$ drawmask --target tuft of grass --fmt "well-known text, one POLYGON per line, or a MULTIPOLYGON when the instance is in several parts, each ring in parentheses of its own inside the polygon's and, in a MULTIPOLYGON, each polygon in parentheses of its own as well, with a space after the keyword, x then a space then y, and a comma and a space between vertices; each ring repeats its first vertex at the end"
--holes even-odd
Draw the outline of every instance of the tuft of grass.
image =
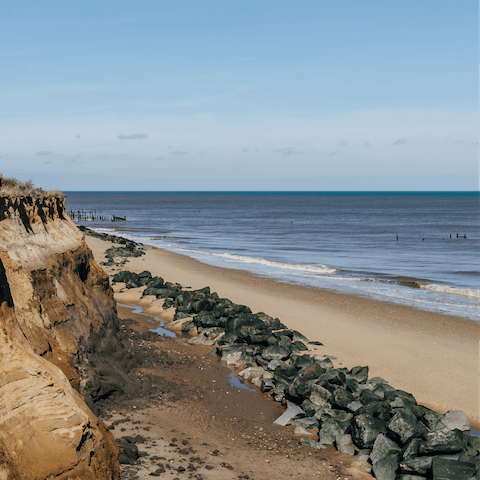
POLYGON ((2 178, 0 174, 0 196, 7 197, 15 197, 24 196, 40 198, 53 196, 58 197, 64 197, 63 193, 57 190, 55 191, 46 191, 41 188, 35 186, 31 180, 22 181, 12 177, 2 178))

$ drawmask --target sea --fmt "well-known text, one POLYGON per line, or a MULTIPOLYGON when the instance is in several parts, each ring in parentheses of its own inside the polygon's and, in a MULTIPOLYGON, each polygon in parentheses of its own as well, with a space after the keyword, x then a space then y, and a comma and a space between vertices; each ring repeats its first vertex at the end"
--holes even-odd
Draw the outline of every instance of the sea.
POLYGON ((75 213, 75 222, 97 231, 119 236, 191 257, 204 263, 225 268, 240 269, 281 282, 346 293, 408 306, 423 310, 458 316, 480 322, 480 192, 66 192, 66 211, 75 213), (125 221, 112 221, 112 217, 125 217, 125 221), (90 220, 78 220, 78 212, 90 220))

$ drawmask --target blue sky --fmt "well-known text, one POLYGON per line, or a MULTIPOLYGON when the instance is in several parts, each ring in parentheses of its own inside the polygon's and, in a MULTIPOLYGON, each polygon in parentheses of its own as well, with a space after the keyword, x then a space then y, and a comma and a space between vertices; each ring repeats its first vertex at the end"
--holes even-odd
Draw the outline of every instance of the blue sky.
POLYGON ((0 170, 4 175, 33 180, 38 185, 66 190, 476 190, 478 186, 478 2, 472 0, 332 1, 161 1, 21 1, 4 3, 0 20, 0 170))

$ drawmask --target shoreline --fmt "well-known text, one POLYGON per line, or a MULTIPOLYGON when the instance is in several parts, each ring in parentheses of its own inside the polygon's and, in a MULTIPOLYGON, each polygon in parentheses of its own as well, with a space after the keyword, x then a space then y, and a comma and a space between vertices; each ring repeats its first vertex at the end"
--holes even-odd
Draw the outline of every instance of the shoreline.
MULTIPOLYGON (((416 310, 410 307, 357 297, 352 295, 281 283, 271 279, 257 277, 245 271, 225 269, 204 264, 192 258, 145 245, 146 256, 131 258, 125 267, 103 267, 110 275, 124 269, 139 272, 147 270, 172 282, 177 282, 185 287, 202 288, 207 285, 221 296, 240 304, 248 305, 253 311, 261 311, 278 318, 290 328, 300 331, 310 339, 324 343, 315 353, 333 355, 338 359, 336 364, 350 368, 359 365, 369 365, 371 376, 380 376, 396 388, 412 393, 420 403, 441 413, 454 409, 462 410, 467 414, 472 428, 480 429, 478 417, 478 340, 480 336, 480 324, 463 318, 416 310)), ((170 321, 159 301, 153 301, 147 297, 140 301, 141 293, 133 289, 120 293, 120 288, 115 288, 116 301, 142 305, 145 312, 170 321)), ((105 260, 105 252, 111 242, 87 236, 86 240, 98 262, 105 260)))
MULTIPOLYGON (((355 280, 358 285, 371 283, 376 284, 391 283, 399 287, 406 287, 407 291, 392 293, 384 293, 366 290, 359 286, 335 284, 331 286, 312 283, 291 278, 284 278, 280 275, 257 272, 248 268, 244 268, 242 264, 226 266, 212 263, 180 251, 171 250, 149 243, 141 243, 145 239, 137 238, 139 233, 134 230, 115 230, 107 234, 130 240, 140 244, 190 258, 203 264, 223 269, 241 271, 258 278, 268 278, 275 282, 309 289, 362 298, 389 304, 408 307, 413 309, 472 321, 476 322, 478 317, 478 304, 480 300, 478 285, 474 286, 456 285, 444 283, 440 280, 432 280, 416 276, 377 274, 355 271, 345 267, 338 267, 330 265, 320 265, 333 273, 337 273, 341 276, 345 273, 353 274, 355 278, 347 276, 342 277, 344 281, 355 280), (409 297, 411 289, 415 290, 448 296, 449 300, 445 303, 438 299, 409 297), (467 300, 466 304, 457 304, 454 299, 461 302, 467 300), (456 310, 449 307, 459 307, 461 311, 456 310), (433 305, 432 309, 425 306, 433 305), (442 308, 446 309, 444 314, 442 308)), ((275 261, 264 258, 244 257, 254 261, 246 263, 275 263, 275 261)), ((209 257, 218 253, 206 252, 195 252, 202 253, 209 257)))

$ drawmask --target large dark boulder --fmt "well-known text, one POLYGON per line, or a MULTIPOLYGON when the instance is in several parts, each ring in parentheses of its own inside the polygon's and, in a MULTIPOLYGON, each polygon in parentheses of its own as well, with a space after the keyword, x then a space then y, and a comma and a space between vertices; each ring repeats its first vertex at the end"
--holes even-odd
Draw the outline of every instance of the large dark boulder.
POLYGON ((337 437, 344 434, 347 430, 349 428, 349 424, 345 422, 340 422, 334 419, 330 418, 321 423, 321 427, 319 433, 319 439, 320 443, 325 444, 333 444, 337 437))
POLYGON ((356 446, 362 449, 372 448, 376 439, 380 433, 385 435, 387 430, 386 428, 386 424, 380 420, 372 416, 366 415, 357 415, 354 419, 352 437, 356 446))
POLYGON ((446 428, 428 433, 425 437, 425 442, 419 446, 419 454, 440 453, 454 453, 464 451, 467 445, 467 438, 459 429, 451 430, 446 428))
POLYGON ((351 403, 354 399, 353 395, 345 389, 339 386, 334 389, 333 397, 332 395, 331 403, 333 407, 343 409, 347 409, 347 405, 351 403))
POLYGON ((205 328, 220 327, 224 328, 227 320, 225 317, 216 317, 212 315, 208 314, 198 315, 193 318, 193 322, 198 326, 205 328))
POLYGON ((275 346, 271 345, 266 348, 265 349, 262 354, 262 358, 268 361, 276 359, 280 360, 284 360, 288 358, 289 357, 291 353, 291 349, 284 348, 279 346, 275 346))
POLYGON ((439 457, 435 457, 432 462, 432 480, 470 480, 474 476, 476 469, 475 464, 450 460, 439 457))
POLYGON ((350 377, 354 378, 359 382, 365 382, 368 378, 369 367, 367 366, 357 366, 352 368, 349 374, 350 377))
POLYGON ((402 409, 397 411, 387 425, 387 427, 396 437, 403 446, 413 437, 422 437, 428 433, 427 428, 417 420, 417 418, 413 412, 405 409, 402 409))
POLYGON ((386 457, 393 453, 398 455, 401 453, 401 449, 399 445, 389 438, 383 434, 379 434, 375 440, 372 450, 370 454, 370 458, 373 464, 377 463, 386 457))
POLYGON ((396 480, 399 467, 399 455, 395 453, 391 453, 381 460, 374 464, 373 464, 372 468, 374 475, 377 480, 396 480))

